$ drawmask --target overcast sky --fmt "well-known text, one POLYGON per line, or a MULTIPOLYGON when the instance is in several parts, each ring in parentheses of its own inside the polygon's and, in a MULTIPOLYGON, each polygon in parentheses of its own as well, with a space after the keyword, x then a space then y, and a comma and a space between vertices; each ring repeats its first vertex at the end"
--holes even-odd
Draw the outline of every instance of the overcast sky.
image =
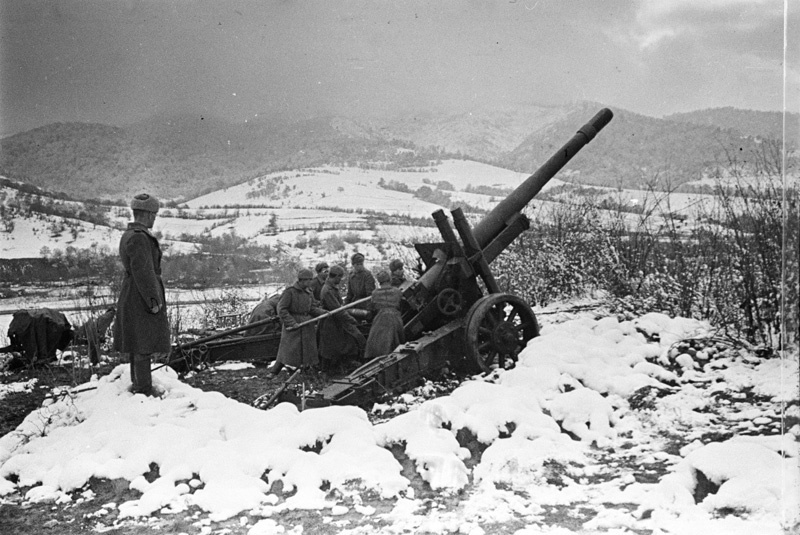
MULTIPOLYGON (((0 0, 0 121, 1 136, 54 122, 77 121, 124 125, 158 114, 187 111, 242 121, 264 113, 285 110, 351 114, 440 110, 459 111, 524 103, 558 103, 584 99, 657 117, 674 112, 725 106, 763 110, 783 110, 784 0, 476 0, 472 1, 294 0, 0 0)), ((800 80, 800 45, 790 40, 787 75, 789 110, 798 111, 800 80)), ((792 0, 788 20, 789 31, 800 37, 800 3, 792 0)))

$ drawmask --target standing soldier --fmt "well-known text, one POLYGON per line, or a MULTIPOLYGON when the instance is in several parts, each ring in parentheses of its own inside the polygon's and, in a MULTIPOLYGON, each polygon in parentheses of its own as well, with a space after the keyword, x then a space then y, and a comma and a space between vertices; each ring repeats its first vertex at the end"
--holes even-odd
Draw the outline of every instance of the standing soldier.
POLYGON ((312 293, 317 301, 321 301, 321 291, 329 274, 329 265, 323 261, 318 263, 315 267, 316 276, 313 280, 311 285, 312 293))
POLYGON ((153 196, 144 193, 135 196, 131 203, 134 221, 130 222, 120 241, 119 254, 124 270, 124 277, 117 306, 117 319, 114 324, 114 349, 129 356, 132 392, 152 395, 151 358, 168 353, 170 349, 170 338, 164 286, 161 277, 161 265, 162 253, 157 239, 151 232, 159 207, 159 201, 153 196))
POLYGON ((380 287, 372 292, 371 306, 375 314, 365 348, 365 360, 370 360, 378 356, 389 354, 399 345, 405 342, 403 321, 400 310, 402 295, 400 289, 392 285, 390 273, 386 271, 380 271, 377 276, 380 287))
MULTIPOLYGON (((346 304, 352 303, 361 299, 371 296, 372 292, 375 288, 375 281, 371 272, 364 267, 364 255, 360 253, 354 253, 351 258, 352 270, 348 279, 347 295, 345 301, 346 304)), ((367 305, 364 309, 358 308, 351 309, 354 316, 358 315, 358 312, 363 310, 362 317, 368 316, 367 305)))
POLYGON ((310 269, 301 269, 298 273, 298 278, 294 285, 287 287, 281 296, 277 308, 277 312, 282 322, 281 338, 276 361, 270 368, 267 376, 271 378, 281 371, 284 366, 298 367, 310 367, 318 364, 316 325, 312 324, 297 328, 297 325, 325 312, 314 299, 310 289, 311 282, 314 276, 310 269))
MULTIPOLYGON (((358 329, 356 321, 348 311, 342 311, 320 321, 319 329, 320 353, 324 369, 331 370, 336 366, 343 364, 348 360, 358 360, 364 348, 366 341, 364 336, 358 329)), ((321 306, 328 311, 333 311, 343 306, 339 285, 345 274, 345 269, 335 264, 330 270, 326 283, 321 292, 321 306)))

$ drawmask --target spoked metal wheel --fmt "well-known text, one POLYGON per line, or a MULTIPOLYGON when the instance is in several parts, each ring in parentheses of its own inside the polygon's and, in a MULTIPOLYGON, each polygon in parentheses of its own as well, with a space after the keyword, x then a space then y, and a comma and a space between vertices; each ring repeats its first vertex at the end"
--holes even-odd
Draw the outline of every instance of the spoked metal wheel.
POLYGON ((529 340, 539 335, 539 326, 531 307, 520 298, 510 294, 499 293, 485 296, 475 302, 466 316, 465 331, 467 355, 485 374, 497 368, 509 369, 515 365, 519 353, 526 345, 529 340))

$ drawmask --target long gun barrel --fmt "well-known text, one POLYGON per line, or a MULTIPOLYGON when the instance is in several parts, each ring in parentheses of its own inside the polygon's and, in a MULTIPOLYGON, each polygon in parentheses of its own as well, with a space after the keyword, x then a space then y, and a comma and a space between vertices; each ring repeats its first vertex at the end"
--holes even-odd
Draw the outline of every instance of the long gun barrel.
POLYGON ((445 367, 472 374, 480 371, 487 373, 516 362, 518 355, 531 339, 539 335, 539 326, 532 308, 519 297, 505 292, 492 273, 489 264, 531 225, 523 209, 556 173, 614 117, 610 110, 602 109, 562 147, 472 229, 461 207, 452 210, 452 225, 442 209, 434 213, 433 217, 443 242, 414 244, 427 269, 418 279, 403 290, 404 308, 402 312, 406 342, 387 355, 378 356, 341 380, 336 381, 313 398, 309 406, 320 406, 333 403, 367 404, 388 393, 406 390, 423 377, 445 367))
POLYGON ((613 117, 613 112, 606 107, 597 113, 591 120, 578 130, 576 134, 555 153, 534 173, 529 177, 480 221, 473 229, 473 233, 480 248, 485 248, 503 229, 512 215, 519 212, 537 195, 547 182, 607 125, 613 117))
POLYGON ((206 343, 215 340, 240 332, 271 323, 278 322, 281 320, 276 316, 268 318, 244 325, 227 330, 204 337, 186 342, 177 346, 178 349, 189 349, 206 343))

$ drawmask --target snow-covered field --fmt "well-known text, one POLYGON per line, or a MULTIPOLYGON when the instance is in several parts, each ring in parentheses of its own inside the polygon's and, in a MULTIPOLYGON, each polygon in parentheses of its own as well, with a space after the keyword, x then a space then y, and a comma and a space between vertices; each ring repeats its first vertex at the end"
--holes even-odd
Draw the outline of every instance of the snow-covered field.
MULTIPOLYGON (((368 212, 429 219, 440 206, 415 197, 414 192, 424 186, 435 189, 440 182, 450 183, 455 190, 446 192, 454 203, 489 209, 502 199, 488 195, 465 192, 465 188, 485 186, 507 189, 517 187, 528 175, 468 160, 446 160, 419 173, 329 166, 270 174, 190 200, 179 209, 162 209, 153 230, 160 233, 165 254, 192 252, 198 247, 190 241, 181 241, 183 237, 209 236, 216 237, 233 232, 255 244, 279 247, 293 247, 300 237, 314 236, 322 240, 345 233, 349 227, 363 236, 363 241, 376 240, 382 243, 390 233, 395 239, 404 225, 365 229, 368 212), (385 185, 403 184, 409 191, 399 191, 380 186, 382 180, 385 185), (327 229, 316 232, 321 225, 327 229)), ((50 251, 97 248, 113 250, 130 215, 127 208, 112 210, 110 227, 49 215, 15 219, 13 229, 0 229, 0 258, 29 258, 42 256, 43 247, 50 251)), ((690 215, 713 200, 710 196, 672 193, 665 199, 660 199, 662 208, 690 215)), ((608 197, 624 203, 653 203, 657 194, 608 188, 608 197)), ((7 206, 18 201, 18 191, 4 186, 0 188, 0 198, 7 206)), ((42 202, 70 208, 81 203, 43 198, 42 202)), ((369 260, 379 261, 380 254, 374 247, 363 250, 369 260)), ((554 177, 545 186, 544 191, 565 183, 554 177)), ((553 203, 533 199, 531 207, 543 207, 553 203)), ((411 236, 420 229, 405 229, 411 236)))
POLYGON ((183 384, 166 368, 154 374, 160 397, 150 398, 129 394, 130 379, 125 365, 92 383, 96 389, 64 396, 33 413, 14 432, 0 438, 0 494, 7 500, 25 488, 24 502, 52 501, 55 507, 66 507, 91 478, 125 478, 142 496, 121 504, 97 504, 94 530, 148 523, 148 514, 182 515, 192 506, 202 510, 190 519, 206 533, 214 533, 216 522, 238 517, 242 534, 302 533, 302 525, 290 511, 316 516, 329 533, 574 533, 775 534, 796 532, 800 518, 800 479, 798 469, 798 426, 782 429, 787 416, 797 421, 798 354, 765 360, 712 342, 701 350, 678 349, 677 341, 713 335, 705 322, 653 314, 621 322, 613 317, 555 314, 542 315, 542 335, 529 343, 515 369, 468 380, 447 396, 424 400, 408 394, 369 413, 354 407, 333 407, 300 411, 286 403, 264 411, 183 384), (436 504, 418 497, 396 454, 397 448, 414 463, 416 473, 446 501, 436 504), (150 483, 144 476, 152 462, 159 466, 158 477, 150 483), (481 443, 478 454, 464 446, 465 435, 481 443), (392 506, 380 514, 370 503, 379 498, 392 506), (553 519, 556 511, 571 519, 573 530, 553 519))
MULTIPOLYGON (((272 173, 245 183, 190 200, 186 203, 189 208, 197 208, 226 205, 257 206, 274 203, 285 206, 293 206, 302 199, 304 208, 322 208, 348 210, 375 210, 385 213, 400 213, 421 217, 428 217, 438 206, 415 199, 407 193, 381 188, 378 183, 382 180, 387 184, 394 182, 406 185, 412 192, 425 185, 435 189, 437 182, 446 181, 459 191, 469 187, 488 186, 502 188, 512 188, 518 186, 528 175, 472 161, 462 160, 445 160, 440 164, 419 172, 408 172, 328 166, 297 171, 272 173), (284 198, 272 201, 268 196, 251 196, 257 191, 276 179, 280 179, 279 191, 284 198)), ((475 195, 464 198, 479 202, 483 196, 475 195)), ((554 178, 547 186, 552 187, 562 182, 554 178)))

